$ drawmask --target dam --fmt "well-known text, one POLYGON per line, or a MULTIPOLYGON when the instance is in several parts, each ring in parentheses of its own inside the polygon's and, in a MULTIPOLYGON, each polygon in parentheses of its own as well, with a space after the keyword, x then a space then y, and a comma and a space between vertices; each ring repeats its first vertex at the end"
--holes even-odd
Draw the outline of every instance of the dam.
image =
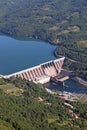
POLYGON ((39 83, 43 84, 49 82, 51 77, 55 77, 59 75, 61 71, 62 66, 64 62, 65 57, 64 57, 54 60, 49 61, 41 64, 34 67, 29 68, 15 73, 8 75, 3 76, 3 78, 7 78, 5 79, 10 78, 14 76, 17 77, 22 77, 20 78, 24 79, 35 82, 35 83, 39 83))

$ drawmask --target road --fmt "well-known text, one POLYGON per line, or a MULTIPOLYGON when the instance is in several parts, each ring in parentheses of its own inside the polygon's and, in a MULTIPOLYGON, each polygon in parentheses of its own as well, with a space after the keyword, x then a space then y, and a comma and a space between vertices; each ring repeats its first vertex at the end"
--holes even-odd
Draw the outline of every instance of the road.
POLYGON ((82 64, 87 65, 87 63, 81 62, 77 60, 74 60, 68 57, 60 55, 57 55, 60 57, 64 57, 70 61, 73 62, 82 64))

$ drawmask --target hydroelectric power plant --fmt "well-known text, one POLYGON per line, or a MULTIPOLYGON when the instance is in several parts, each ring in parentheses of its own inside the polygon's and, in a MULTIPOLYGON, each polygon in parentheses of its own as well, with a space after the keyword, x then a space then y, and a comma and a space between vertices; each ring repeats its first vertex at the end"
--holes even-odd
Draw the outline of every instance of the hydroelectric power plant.
POLYGON ((34 67, 23 70, 12 74, 3 76, 5 78, 9 78, 14 76, 17 77, 22 77, 20 78, 24 79, 35 82, 35 83, 39 83, 43 84, 49 82, 51 78, 51 77, 55 77, 59 75, 61 71, 61 70, 65 57, 64 57, 54 60, 43 63, 34 67))

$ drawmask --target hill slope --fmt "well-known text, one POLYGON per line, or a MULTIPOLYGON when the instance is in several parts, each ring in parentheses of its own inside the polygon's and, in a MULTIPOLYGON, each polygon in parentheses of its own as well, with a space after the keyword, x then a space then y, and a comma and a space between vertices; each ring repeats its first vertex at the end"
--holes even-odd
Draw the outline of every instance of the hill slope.
MULTIPOLYGON (((79 130, 86 130, 87 126, 87 105, 76 102, 77 103, 71 103, 75 109, 71 110, 71 112, 73 112, 79 114, 79 115, 78 119, 74 118, 71 113, 70 114, 70 108, 64 106, 64 101, 59 98, 58 95, 51 95, 48 93, 46 91, 41 85, 37 85, 31 82, 17 78, 11 78, 11 79, 3 82, 2 83, 0 79, 0 84, 6 85, 7 83, 7 89, 9 89, 8 86, 8 82, 9 84, 12 83, 18 87, 18 88, 23 90, 22 93, 22 95, 14 95, 13 91, 12 93, 11 91, 9 94, 4 91, 0 90, 0 128, 3 128, 0 130, 62 130, 60 129, 64 130, 68 129, 70 130, 74 129, 79 130)), ((17 92, 14 90, 15 93, 19 93, 17 92)))
POLYGON ((86 37, 86 32, 87 28, 86 24, 87 16, 86 12, 87 6, 86 0, 79 0, 79 2, 78 2, 75 0, 53 0, 55 1, 49 0, 32 0, 34 1, 29 0, 23 1, 25 0, 18 0, 20 1, 14 0, 7 0, 5 1, 1 0, 0 3, 0 31, 4 33, 13 36, 34 37, 50 41, 51 42, 52 42, 58 38, 63 40, 62 35, 68 35, 68 33, 73 33, 73 32, 77 35, 78 33, 78 38, 81 34, 81 37, 86 37), (74 29, 73 27, 74 25, 74 29))

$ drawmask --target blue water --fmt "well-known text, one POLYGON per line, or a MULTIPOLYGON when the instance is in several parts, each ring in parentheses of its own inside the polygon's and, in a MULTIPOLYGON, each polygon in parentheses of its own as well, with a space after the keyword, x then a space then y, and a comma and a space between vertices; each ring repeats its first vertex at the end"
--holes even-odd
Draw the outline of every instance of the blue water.
POLYGON ((70 79, 69 79, 65 81, 65 85, 68 87, 63 87, 57 84, 53 83, 49 83, 45 84, 45 88, 46 87, 52 90, 65 91, 75 93, 87 93, 87 87, 84 86, 70 79))
POLYGON ((53 55, 53 53, 56 47, 52 45, 51 45, 48 43, 41 41, 35 41, 25 40, 21 39, 23 40, 18 40, 5 36, 0 36, 0 74, 8 74, 22 70, 39 64, 45 62, 49 60, 52 60, 56 58, 53 55))

